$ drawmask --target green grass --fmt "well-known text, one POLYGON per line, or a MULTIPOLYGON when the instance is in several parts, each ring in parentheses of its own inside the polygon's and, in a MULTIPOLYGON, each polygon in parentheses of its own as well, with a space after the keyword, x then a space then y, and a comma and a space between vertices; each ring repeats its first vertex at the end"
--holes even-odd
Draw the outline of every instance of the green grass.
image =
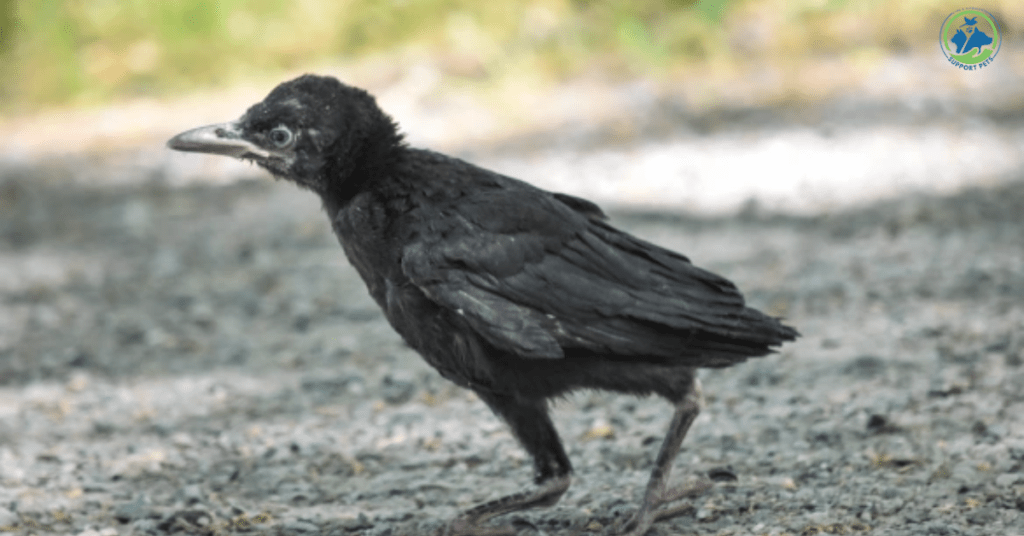
MULTIPOLYGON (((157 96, 228 84, 245 78, 332 63, 348 63, 369 54, 432 57, 449 76, 484 81, 506 79, 527 68, 553 80, 593 71, 606 76, 668 75, 679 70, 711 65, 741 65, 755 62, 792 63, 823 55, 878 56, 915 48, 936 47, 938 27, 949 12, 962 6, 962 0, 606 0, 546 0, 491 2, 463 0, 216 0, 0 0, 0 111, 30 110, 54 105, 85 104, 138 96, 157 96)), ((998 0, 985 6, 999 17, 1005 36, 1021 35, 1024 22, 1024 6, 1014 0, 998 0)))

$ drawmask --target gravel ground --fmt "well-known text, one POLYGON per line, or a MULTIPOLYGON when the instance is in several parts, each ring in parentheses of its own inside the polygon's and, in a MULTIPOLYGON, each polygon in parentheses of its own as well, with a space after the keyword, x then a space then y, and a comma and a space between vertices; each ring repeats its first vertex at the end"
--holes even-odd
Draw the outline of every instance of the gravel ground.
MULTIPOLYGON (((392 536, 436 534, 459 509, 523 487, 530 479, 529 463, 507 431, 474 396, 443 381, 392 333, 342 254, 314 197, 252 171, 252 179, 228 184, 169 186, 155 170, 150 181, 89 186, 76 178, 83 173, 103 173, 78 161, 0 169, 0 528, 20 534, 304 534, 392 536)), ((713 489, 649 534, 754 535, 813 534, 1024 535, 1024 172, 1010 169, 996 185, 939 195, 914 194, 810 215, 751 209, 727 217, 664 211, 613 211, 613 221, 629 231, 687 254, 698 264, 734 279, 753 305, 787 317, 805 336, 776 355, 701 375, 709 401, 683 446, 675 478, 704 473, 717 482, 713 489)), ((577 470, 573 486, 555 508, 514 516, 523 534, 612 534, 637 504, 672 409, 663 401, 587 391, 555 404, 554 418, 577 470)))

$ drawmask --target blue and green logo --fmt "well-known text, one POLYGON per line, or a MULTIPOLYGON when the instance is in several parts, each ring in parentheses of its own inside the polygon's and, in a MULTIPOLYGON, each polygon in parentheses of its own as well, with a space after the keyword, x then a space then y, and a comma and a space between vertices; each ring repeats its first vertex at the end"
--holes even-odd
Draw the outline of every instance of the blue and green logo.
POLYGON ((964 8, 949 15, 941 27, 940 38, 940 47, 950 63, 964 70, 975 70, 985 67, 993 61, 1000 48, 1001 36, 995 19, 989 12, 976 8, 964 8))

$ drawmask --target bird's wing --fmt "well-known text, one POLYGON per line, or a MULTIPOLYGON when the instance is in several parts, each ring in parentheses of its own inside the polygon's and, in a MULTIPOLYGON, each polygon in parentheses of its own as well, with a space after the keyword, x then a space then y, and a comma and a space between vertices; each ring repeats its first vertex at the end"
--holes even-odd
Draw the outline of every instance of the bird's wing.
POLYGON ((463 316, 476 332, 497 348, 530 358, 561 358, 570 347, 611 355, 694 359, 696 366, 727 365, 749 356, 767 353, 764 341, 751 341, 751 315, 774 324, 774 320, 744 307, 743 299, 731 282, 692 265, 687 258, 621 232, 602 222, 600 210, 588 202, 568 202, 543 191, 501 191, 466 196, 446 212, 448 226, 438 239, 413 241, 403 250, 402 267, 407 277, 433 301, 463 316))

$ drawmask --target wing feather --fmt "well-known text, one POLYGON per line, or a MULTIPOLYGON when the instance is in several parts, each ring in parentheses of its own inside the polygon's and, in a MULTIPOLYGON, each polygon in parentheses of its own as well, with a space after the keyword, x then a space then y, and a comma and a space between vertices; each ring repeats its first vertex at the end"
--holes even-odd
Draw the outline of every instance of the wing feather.
POLYGON ((413 242, 403 251, 403 271, 431 300, 462 315, 481 336, 498 348, 529 358, 563 358, 567 349, 579 349, 608 355, 690 360, 694 366, 724 366, 768 351, 788 336, 779 322, 744 306, 744 300, 730 281, 693 265, 686 257, 635 238, 604 223, 598 208, 578 203, 578 209, 538 190, 460 200, 460 227, 448 229, 440 240, 413 242), (509 211, 509 207, 531 207, 525 213, 509 211))

